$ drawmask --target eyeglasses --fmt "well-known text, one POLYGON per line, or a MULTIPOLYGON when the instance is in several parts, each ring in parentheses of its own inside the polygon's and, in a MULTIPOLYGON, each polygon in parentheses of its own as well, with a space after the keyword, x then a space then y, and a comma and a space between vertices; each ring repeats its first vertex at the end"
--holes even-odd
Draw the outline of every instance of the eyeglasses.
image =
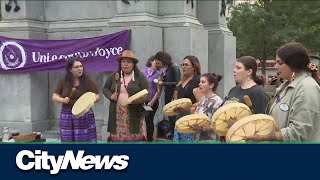
POLYGON ((83 68, 83 66, 82 65, 71 67, 76 69, 79 68, 83 68))
POLYGON ((180 64, 181 67, 189 67, 191 65, 187 64, 180 64))

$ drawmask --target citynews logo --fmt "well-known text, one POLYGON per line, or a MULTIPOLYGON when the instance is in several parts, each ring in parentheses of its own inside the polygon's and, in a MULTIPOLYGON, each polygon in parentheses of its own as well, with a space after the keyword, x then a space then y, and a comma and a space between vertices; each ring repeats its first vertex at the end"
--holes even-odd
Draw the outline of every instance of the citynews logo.
POLYGON ((70 163, 72 170, 77 170, 81 169, 84 170, 88 170, 94 168, 97 170, 105 169, 106 170, 114 169, 117 170, 125 170, 128 166, 129 156, 125 155, 121 155, 105 156, 101 157, 100 155, 88 155, 84 156, 84 150, 79 150, 76 155, 70 150, 66 151, 65 155, 59 155, 57 158, 53 155, 48 155, 48 151, 35 150, 34 152, 27 150, 22 150, 17 154, 16 159, 16 164, 20 169, 25 171, 33 169, 38 170, 50 170, 50 174, 58 174, 60 170, 66 170, 70 163))

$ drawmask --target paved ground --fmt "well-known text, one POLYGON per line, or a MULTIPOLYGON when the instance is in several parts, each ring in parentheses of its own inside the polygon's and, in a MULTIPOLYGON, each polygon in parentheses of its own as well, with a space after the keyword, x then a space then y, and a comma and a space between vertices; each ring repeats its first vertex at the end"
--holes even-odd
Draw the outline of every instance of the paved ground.
MULTIPOLYGON (((58 139, 54 138, 46 138, 46 143, 57 143, 62 142, 58 139)), ((166 139, 159 139, 161 138, 158 139, 155 141, 151 143, 158 143, 156 142, 161 143, 162 142, 167 143, 172 142, 166 139)), ((103 141, 101 140, 99 141, 98 139, 98 142, 103 143, 107 143, 107 141, 103 141)))

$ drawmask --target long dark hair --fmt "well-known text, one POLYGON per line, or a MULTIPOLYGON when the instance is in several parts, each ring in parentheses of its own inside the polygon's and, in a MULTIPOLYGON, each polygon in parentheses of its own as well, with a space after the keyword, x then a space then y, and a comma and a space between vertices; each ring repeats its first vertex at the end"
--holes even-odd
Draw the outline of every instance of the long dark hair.
POLYGON ((306 71, 311 73, 311 75, 316 81, 319 85, 319 81, 317 71, 312 71, 308 66, 310 62, 310 58, 309 54, 307 50, 302 44, 295 42, 290 42, 292 43, 288 43, 281 47, 276 51, 276 53, 280 59, 294 71, 306 71))
POLYGON ((195 69, 195 75, 201 75, 201 68, 199 60, 196 56, 189 55, 187 56, 183 59, 188 59, 191 63, 192 65, 195 69))
POLYGON ((202 75, 201 76, 201 77, 205 77, 211 85, 213 82, 214 86, 212 89, 213 92, 215 92, 218 86, 220 81, 222 78, 222 76, 220 75, 218 75, 214 73, 206 73, 202 75))
MULTIPOLYGON (((82 62, 80 60, 80 59, 73 57, 67 59, 66 66, 65 65, 66 72, 65 79, 66 85, 69 91, 74 87, 74 78, 71 72, 71 68, 72 69, 75 62, 77 61, 81 63, 82 64, 82 62)), ((85 73, 85 69, 83 67, 83 71, 82 75, 79 78, 79 87, 82 92, 83 89, 84 91, 87 86, 87 77, 85 73)))
POLYGON ((237 62, 239 62, 243 64, 245 68, 245 70, 247 70, 252 69, 252 72, 251 76, 255 83, 259 85, 264 85, 265 83, 265 78, 262 76, 258 76, 257 73, 258 66, 255 58, 251 56, 243 56, 238 59, 237 58, 237 62))

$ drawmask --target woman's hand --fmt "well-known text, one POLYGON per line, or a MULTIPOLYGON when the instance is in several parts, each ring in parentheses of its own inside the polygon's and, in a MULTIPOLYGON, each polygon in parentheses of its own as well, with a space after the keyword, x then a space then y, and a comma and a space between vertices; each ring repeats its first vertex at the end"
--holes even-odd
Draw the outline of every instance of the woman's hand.
POLYGON ((269 141, 283 141, 282 137, 281 132, 278 131, 278 128, 275 133, 273 133, 266 135, 254 135, 250 136, 245 139, 246 142, 254 142, 269 141))
POLYGON ((230 117, 230 118, 227 122, 229 129, 236 121, 237 123, 237 118, 235 117, 230 117))
POLYGON ((255 134, 255 135, 250 136, 245 139, 246 142, 261 142, 262 140, 262 136, 260 135, 255 134))
POLYGON ((154 103, 155 102, 150 101, 147 105, 147 106, 152 107, 154 103))
POLYGON ((160 79, 157 84, 160 85, 164 84, 163 83, 162 79, 161 81, 160 79))
POLYGON ((70 100, 69 97, 65 97, 63 98, 62 99, 62 103, 64 104, 68 104, 70 100))
POLYGON ((114 101, 117 101, 118 97, 118 93, 114 92, 111 96, 110 99, 114 101))
POLYGON ((183 108, 181 107, 180 107, 176 107, 172 110, 177 113, 182 113, 187 111, 183 108))
POLYGON ((194 131, 199 132, 203 131, 202 127, 198 125, 194 125, 190 128, 194 131))

